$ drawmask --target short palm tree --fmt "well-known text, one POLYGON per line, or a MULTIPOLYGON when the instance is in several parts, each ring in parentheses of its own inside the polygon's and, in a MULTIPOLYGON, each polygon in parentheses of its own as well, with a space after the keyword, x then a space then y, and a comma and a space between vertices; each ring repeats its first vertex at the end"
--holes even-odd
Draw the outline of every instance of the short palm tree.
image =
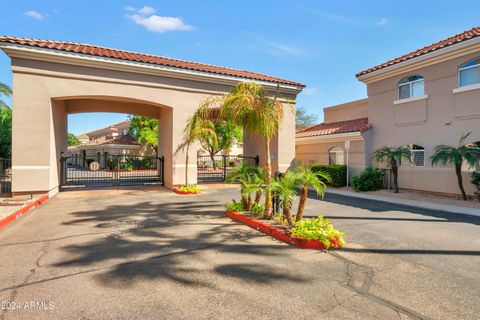
POLYGON ((188 120, 183 132, 183 142, 179 149, 185 149, 185 185, 188 185, 188 175, 189 153, 190 146, 201 137, 209 136, 213 139, 216 139, 216 135, 214 123, 208 118, 210 113, 207 105, 202 104, 192 116, 188 120))
POLYGON ((406 146, 395 146, 391 147, 385 146, 374 151, 372 158, 379 162, 385 161, 387 166, 387 167, 391 169, 393 174, 394 182, 395 193, 399 193, 398 178, 398 170, 399 164, 402 158, 407 159, 410 163, 411 159, 411 150, 406 146))
POLYGON ((308 187, 311 187, 318 193, 316 194, 323 197, 326 187, 327 187, 324 181, 331 183, 331 178, 329 174, 325 172, 316 172, 312 171, 313 164, 306 165, 302 164, 297 164, 295 168, 297 175, 298 182, 301 186, 299 203, 296 218, 296 222, 301 221, 304 215, 304 211, 308 195, 308 187))
POLYGON ((283 209, 283 215, 287 222, 291 228, 294 224, 291 209, 297 194, 297 187, 299 186, 297 173, 293 171, 287 171, 282 177, 273 181, 271 185, 273 195, 279 200, 279 202, 283 209))
POLYGON ((270 144, 271 139, 277 134, 282 123, 284 114, 284 107, 281 101, 275 97, 271 97, 264 89, 261 85, 253 82, 242 82, 232 88, 229 94, 224 97, 220 112, 222 118, 236 125, 242 126, 249 132, 263 138, 266 152, 265 179, 265 205, 264 218, 271 218, 272 199, 270 186, 272 173, 271 165, 270 144))
MULTIPOLYGON (((1 83, 0 84, 0 98, 2 94, 3 95, 9 97, 12 95, 12 91, 10 87, 5 84, 1 83)), ((4 101, 0 99, 0 109, 2 109, 9 108, 8 104, 4 101)))
POLYGON ((464 189, 461 169, 464 162, 473 167, 480 158, 480 149, 476 145, 465 143, 466 139, 470 136, 471 132, 469 132, 462 135, 460 139, 457 147, 445 145, 435 146, 434 153, 431 157, 431 161, 432 165, 440 164, 445 165, 449 163, 454 165, 457 177, 458 185, 464 200, 467 200, 467 196, 464 189))
POLYGON ((245 187, 253 179, 250 176, 254 169, 247 164, 248 163, 243 162, 238 166, 233 169, 235 170, 230 171, 225 181, 229 183, 236 183, 236 182, 240 183, 240 193, 242 198, 241 201, 244 208, 246 209, 248 199, 247 199, 245 187))

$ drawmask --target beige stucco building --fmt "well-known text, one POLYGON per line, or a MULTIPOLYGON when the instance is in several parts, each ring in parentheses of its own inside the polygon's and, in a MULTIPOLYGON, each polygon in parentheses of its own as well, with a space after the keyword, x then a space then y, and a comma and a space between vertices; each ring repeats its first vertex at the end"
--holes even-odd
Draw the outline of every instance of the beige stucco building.
MULTIPOLYGON (((5 37, 0 37, 0 48, 10 57, 13 76, 13 167, 12 188, 13 194, 48 192, 52 195, 59 190, 60 178, 60 155, 67 150, 66 140, 67 114, 83 112, 114 112, 140 115, 159 119, 158 153, 165 158, 164 180, 167 187, 184 183, 185 170, 189 171, 191 183, 196 183, 196 164, 197 148, 190 148, 190 164, 186 167, 184 150, 180 148, 182 144, 182 131, 188 118, 206 97, 227 93, 232 86, 242 81, 254 81, 260 83, 270 92, 276 91, 289 102, 294 101, 304 85, 291 81, 246 71, 129 52, 84 44, 5 37)), ((295 158, 294 144, 295 126, 294 114, 285 107, 285 120, 276 138, 272 140, 273 168, 286 171, 295 158)), ((244 154, 260 155, 260 164, 265 162, 264 150, 261 139, 246 132, 244 143, 244 154)))
MULTIPOLYGON (((382 146, 394 146, 407 145, 412 148, 411 163, 404 161, 399 170, 399 184, 401 188, 453 194, 459 194, 457 180, 453 167, 432 166, 430 159, 437 145, 443 144, 457 146, 462 133, 473 132, 467 142, 480 142, 480 26, 361 72, 355 76, 367 85, 368 99, 362 101, 363 107, 359 108, 356 102, 331 108, 338 111, 332 118, 328 107, 325 111, 325 124, 334 121, 345 121, 358 116, 357 111, 362 110, 361 116, 368 118, 369 129, 362 134, 363 141, 357 142, 358 155, 364 153, 365 166, 379 165, 371 161, 371 153, 382 146)), ((316 149, 305 145, 305 139, 297 134, 297 158, 306 157, 306 153, 315 151, 315 157, 326 163, 325 151, 332 147, 341 147, 343 141, 332 143, 316 144, 316 149)), ((472 195, 475 187, 470 183, 472 170, 478 169, 464 166, 463 177, 464 185, 468 194, 472 195)), ((358 159, 350 165, 363 165, 362 161, 358 159)), ((327 141, 328 135, 316 141, 327 141)))

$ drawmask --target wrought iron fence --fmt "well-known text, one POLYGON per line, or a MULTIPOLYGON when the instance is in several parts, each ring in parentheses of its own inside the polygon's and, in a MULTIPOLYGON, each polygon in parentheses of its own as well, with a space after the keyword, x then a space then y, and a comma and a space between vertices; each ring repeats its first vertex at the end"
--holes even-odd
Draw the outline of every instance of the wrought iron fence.
POLYGON ((11 168, 11 159, 8 159, 0 158, 0 195, 7 195, 11 193, 11 180, 12 175, 11 168))
POLYGON ((199 183, 214 182, 224 182, 227 177, 229 172, 243 163, 247 163, 251 165, 259 165, 259 157, 248 156, 238 155, 214 155, 213 157, 209 156, 197 156, 197 179, 199 183))
POLYGON ((155 157, 132 155, 118 155, 98 154, 93 156, 89 156, 75 155, 61 158, 61 189, 74 188, 103 187, 156 184, 164 184, 164 157, 155 157))

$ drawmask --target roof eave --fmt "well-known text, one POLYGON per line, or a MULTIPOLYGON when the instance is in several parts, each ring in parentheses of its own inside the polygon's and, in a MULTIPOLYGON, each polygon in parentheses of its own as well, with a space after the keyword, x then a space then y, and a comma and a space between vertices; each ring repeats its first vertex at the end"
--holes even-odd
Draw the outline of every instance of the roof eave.
POLYGON ((298 95, 306 86, 302 84, 291 84, 279 82, 262 80, 258 80, 251 78, 227 75, 216 73, 166 66, 135 61, 130 61, 113 58, 97 56, 73 52, 63 51, 55 49, 36 47, 6 42, 0 42, 0 48, 10 57, 14 57, 45 61, 50 62, 58 62, 107 69, 111 69, 130 72, 153 74, 161 76, 208 82, 219 84, 234 85, 242 81, 251 81, 256 82, 264 86, 268 90, 276 90, 278 86, 280 92, 298 95))
POLYGON ((356 75, 357 79, 367 84, 371 83, 390 77, 442 62, 449 60, 472 53, 478 52, 480 49, 480 37, 476 37, 471 39, 465 40, 459 43, 448 46, 410 59, 381 68, 377 70, 362 74, 364 70, 356 75))

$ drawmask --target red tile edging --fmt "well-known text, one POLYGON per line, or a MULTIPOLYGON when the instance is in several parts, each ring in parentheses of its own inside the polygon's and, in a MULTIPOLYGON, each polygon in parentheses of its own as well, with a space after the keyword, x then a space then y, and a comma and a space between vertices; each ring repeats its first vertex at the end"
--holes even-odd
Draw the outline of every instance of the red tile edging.
MULTIPOLYGON (((238 221, 247 225, 259 231, 269 235, 279 240, 288 244, 293 245, 299 248, 307 249, 326 250, 326 248, 324 244, 317 240, 311 240, 300 238, 293 237, 284 230, 263 222, 259 220, 254 219, 242 213, 238 212, 226 211, 225 215, 233 220, 238 221)), ((332 245, 331 249, 335 248, 332 245)))
POLYGON ((49 195, 46 195, 31 203, 26 206, 21 208, 12 214, 1 220, 0 221, 0 228, 2 228, 8 225, 17 219, 26 214, 30 211, 39 206, 45 202, 49 199, 49 195))

